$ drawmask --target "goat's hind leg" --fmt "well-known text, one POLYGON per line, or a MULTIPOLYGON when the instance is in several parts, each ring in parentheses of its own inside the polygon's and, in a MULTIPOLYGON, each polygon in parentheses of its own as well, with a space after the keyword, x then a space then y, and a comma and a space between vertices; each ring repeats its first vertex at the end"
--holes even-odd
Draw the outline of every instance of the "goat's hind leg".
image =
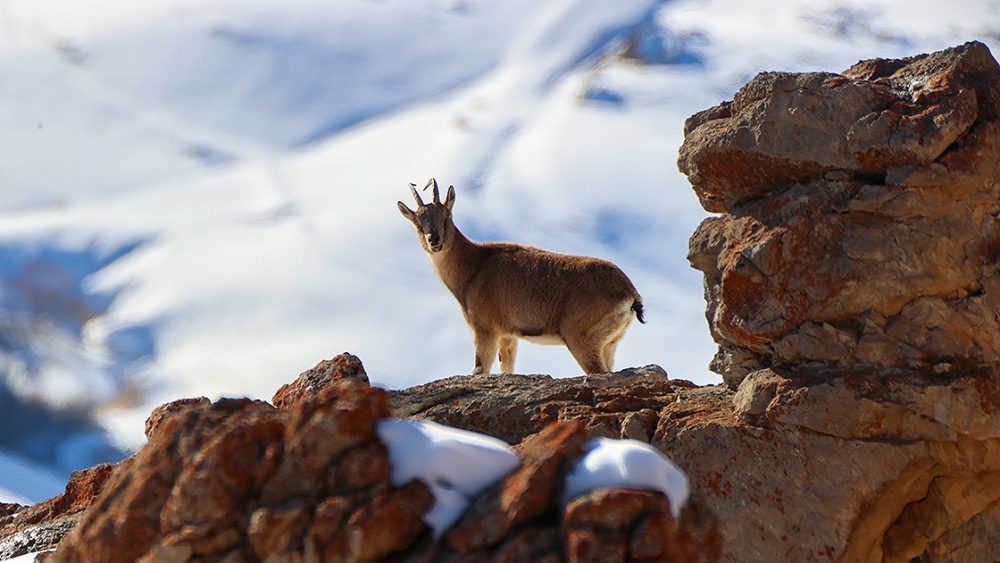
POLYGON ((610 372, 614 369, 614 361, 616 349, 624 337, 626 331, 630 325, 631 317, 626 317, 623 321, 618 324, 610 334, 602 345, 602 358, 605 364, 606 369, 610 372))
POLYGON ((604 360, 600 344, 594 340, 593 335, 583 334, 565 335, 564 337, 567 347, 585 373, 589 375, 593 374, 606 373, 609 369, 604 360))
POLYGON ((630 302, 627 307, 624 301, 609 309, 606 314, 592 326, 575 334, 564 335, 564 339, 571 353, 587 374, 604 373, 610 372, 613 366, 615 353, 618 343, 622 340, 631 320, 630 302))
POLYGON ((602 350, 602 358, 608 372, 613 371, 614 367, 614 358, 617 347, 623 336, 623 333, 622 335, 613 340, 605 343, 602 350))

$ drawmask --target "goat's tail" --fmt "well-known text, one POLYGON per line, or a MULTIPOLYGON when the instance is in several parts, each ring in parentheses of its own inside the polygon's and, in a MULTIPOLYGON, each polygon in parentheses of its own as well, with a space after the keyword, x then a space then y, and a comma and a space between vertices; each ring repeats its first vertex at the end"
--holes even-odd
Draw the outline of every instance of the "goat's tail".
POLYGON ((631 309, 635 314, 637 319, 640 323, 645 324, 643 305, 641 301, 638 297, 635 297, 631 309))

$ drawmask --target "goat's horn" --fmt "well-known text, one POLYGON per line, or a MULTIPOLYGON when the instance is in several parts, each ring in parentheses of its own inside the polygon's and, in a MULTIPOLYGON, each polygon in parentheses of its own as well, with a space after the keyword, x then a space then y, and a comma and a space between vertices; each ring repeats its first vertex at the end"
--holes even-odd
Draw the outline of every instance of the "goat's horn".
POLYGON ((424 206, 424 204, 418 193, 416 189, 416 185, 412 183, 409 184, 412 193, 416 201, 419 206, 424 206))
POLYGON ((427 187, 433 187, 433 203, 440 203, 439 190, 438 185, 435 178, 431 178, 428 183, 427 187))

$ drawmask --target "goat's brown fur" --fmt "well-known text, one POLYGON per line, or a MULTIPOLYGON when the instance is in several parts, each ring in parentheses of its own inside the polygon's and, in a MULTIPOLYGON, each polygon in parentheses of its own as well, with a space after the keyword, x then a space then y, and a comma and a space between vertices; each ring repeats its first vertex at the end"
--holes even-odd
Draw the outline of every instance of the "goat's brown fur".
POLYGON ((454 186, 450 186, 444 203, 440 202, 437 183, 432 178, 428 185, 434 188, 434 202, 424 205, 412 183, 411 189, 419 207, 414 211, 398 201, 400 212, 412 222, 435 271, 458 301, 473 334, 475 349, 475 374, 489 374, 494 360, 499 355, 501 373, 513 373, 518 338, 542 344, 565 344, 586 374, 609 372, 613 367, 615 349, 627 330, 633 314, 644 323, 641 298, 628 277, 611 262, 594 258, 560 254, 513 243, 476 243, 465 237, 454 224, 451 211, 455 200, 454 186))

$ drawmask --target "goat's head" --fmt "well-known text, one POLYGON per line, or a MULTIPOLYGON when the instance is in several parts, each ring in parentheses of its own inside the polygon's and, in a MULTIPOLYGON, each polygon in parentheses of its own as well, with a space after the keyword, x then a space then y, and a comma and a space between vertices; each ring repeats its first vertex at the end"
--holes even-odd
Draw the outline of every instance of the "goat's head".
POLYGON ((445 201, 441 204, 438 186, 435 179, 431 178, 425 188, 433 186, 433 202, 429 204, 424 204, 414 184, 410 184, 411 191, 417 203, 416 211, 411 210, 402 202, 398 202, 398 207, 403 216, 412 222, 419 236, 422 247, 431 254, 446 250, 451 246, 454 240, 455 228, 452 219, 451 211, 455 200, 454 186, 449 186, 445 201))

